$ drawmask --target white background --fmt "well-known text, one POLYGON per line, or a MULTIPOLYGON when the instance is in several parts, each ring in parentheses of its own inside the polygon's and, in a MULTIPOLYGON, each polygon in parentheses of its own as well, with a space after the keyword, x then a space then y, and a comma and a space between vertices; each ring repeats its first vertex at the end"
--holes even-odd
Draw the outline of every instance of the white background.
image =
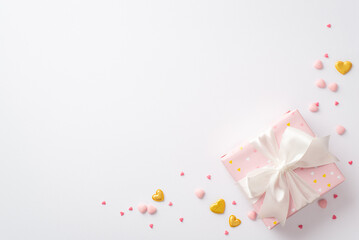
POLYGON ((126 0, 71 0, 51 1, 1 0, 0 8, 0 240, 29 240, 166 239, 355 239, 359 222, 358 168, 359 164, 358 144, 359 62, 359 1, 348 1, 260 1, 126 0), (253 222, 246 217, 250 206, 220 162, 220 156, 266 127, 288 110, 299 109, 318 136, 332 134, 331 149, 341 160, 338 165, 348 180, 326 196, 328 207, 323 210, 313 203, 289 219, 286 226, 269 231, 260 220, 253 222), (158 208, 157 214, 150 216, 126 210, 141 202, 153 204, 158 208), (225 215, 214 215, 207 207, 220 197, 228 201, 225 215), (319 78, 339 83, 339 91, 335 93, 315 87, 314 82, 319 78), (353 62, 353 69, 344 77, 334 69, 336 60, 349 60, 353 62), (166 200, 162 203, 153 202, 151 196, 158 187, 164 190, 166 200), (232 230, 228 224, 228 218, 232 213, 242 220, 242 225, 232 230), (198 187, 205 189, 207 195, 201 201, 192 192, 198 187), (348 128, 344 136, 338 136, 334 131, 338 123, 348 128), (320 112, 308 112, 308 103, 320 102, 320 112), (324 70, 315 70, 312 65, 317 58, 323 60, 324 70), (336 100, 341 103, 336 107, 332 103, 336 100), (100 205, 103 200, 108 201, 106 206, 100 205), (234 200, 238 201, 236 206, 229 204, 234 200), (337 220, 330 219, 333 214, 337 215, 337 220), (174 205, 170 208, 167 201, 172 201, 174 205), (178 217, 184 217, 184 222, 180 223, 178 217), (205 177, 212 174, 211 182, 205 177), (333 200, 332 193, 340 196, 333 200), (352 167, 346 162, 353 160, 352 167), (325 26, 332 23, 331 30, 325 26), (328 60, 322 56, 329 53, 328 60), (154 223, 153 230, 147 226, 154 223), (297 225, 304 224, 301 231, 297 225), (184 170, 185 176, 178 176, 184 170))

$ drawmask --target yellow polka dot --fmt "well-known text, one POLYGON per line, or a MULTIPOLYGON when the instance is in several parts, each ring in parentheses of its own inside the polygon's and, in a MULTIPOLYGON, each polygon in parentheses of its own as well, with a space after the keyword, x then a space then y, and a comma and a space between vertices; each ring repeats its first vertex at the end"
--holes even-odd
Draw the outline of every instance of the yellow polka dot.
POLYGON ((330 185, 332 184, 327 184, 328 187, 332 186, 330 185))
POLYGON ((241 171, 240 167, 239 169, 238 167, 237 171, 241 171))
POLYGON ((232 164, 232 160, 228 162, 230 163, 231 164, 232 164))
POLYGON ((276 225, 277 223, 277 221, 274 221, 273 224, 276 225))
POLYGON ((290 126, 290 123, 287 123, 287 126, 290 126))
POLYGON ((312 182, 317 183, 317 180, 316 179, 312 182))
POLYGON ((243 147, 240 147, 240 150, 243 150, 243 147))
POLYGON ((323 177, 326 177, 326 174, 323 174, 323 177))

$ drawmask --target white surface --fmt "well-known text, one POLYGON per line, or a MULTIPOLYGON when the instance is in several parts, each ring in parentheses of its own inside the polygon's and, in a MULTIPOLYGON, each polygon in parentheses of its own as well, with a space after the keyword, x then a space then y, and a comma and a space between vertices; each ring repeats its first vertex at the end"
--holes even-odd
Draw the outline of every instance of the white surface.
POLYGON ((250 235, 254 239, 354 239, 359 221, 358 167, 359 163, 358 145, 359 61, 359 1, 211 1, 207 0, 155 1, 110 0, 84 1, 7 1, 1 0, 0 7, 0 240, 29 239, 107 239, 248 239, 250 235), (246 216, 250 206, 220 162, 219 156, 267 126, 284 112, 298 107, 317 135, 333 134, 331 149, 342 161, 338 165, 347 178, 346 182, 327 195, 328 207, 324 211, 314 203, 289 219, 286 226, 269 231, 260 221, 252 222, 246 216), (129 213, 128 208, 141 202, 152 203, 159 209, 155 216, 141 215, 137 210, 129 213), (225 198, 228 206, 224 215, 214 215, 207 207, 219 197, 225 198), (351 72, 344 76, 336 72, 333 64, 338 60, 349 60, 354 63, 351 72), (323 77, 327 83, 338 81, 339 91, 335 93, 315 87, 314 82, 323 77), (165 203, 153 203, 151 196, 157 188, 163 189, 166 197, 165 203), (227 222, 230 214, 236 214, 243 222, 238 228, 230 229, 227 222), (196 199, 193 192, 196 187, 203 187, 207 193, 203 200, 196 199), (308 112, 308 103, 320 101, 320 110, 317 114, 308 112), (344 136, 337 136, 334 129, 337 124, 343 124, 348 130, 344 136), (323 59, 324 70, 316 70, 311 66, 316 59, 323 59), (231 200, 237 200, 238 206, 231 206, 231 200), (338 220, 331 220, 331 214, 337 214, 338 220), (341 103, 336 107, 332 104, 336 99, 341 103), (107 207, 99 204, 104 200, 108 202, 107 207), (340 196, 336 199, 331 198, 334 192, 340 196), (304 224, 303 230, 298 229, 297 224, 304 224), (209 173, 213 176, 210 182, 206 177, 209 173), (323 57, 324 53, 329 53, 329 60, 323 57), (331 30, 326 27, 327 23, 333 24, 331 30), (175 204, 170 208, 167 201, 171 201, 175 204), (184 217, 184 222, 180 223, 178 217, 184 217), (230 232, 228 236, 223 235, 226 229, 230 232), (183 169, 185 176, 178 176, 183 169), (147 226, 154 223, 154 230, 147 226), (121 218, 120 211, 126 214, 121 218))

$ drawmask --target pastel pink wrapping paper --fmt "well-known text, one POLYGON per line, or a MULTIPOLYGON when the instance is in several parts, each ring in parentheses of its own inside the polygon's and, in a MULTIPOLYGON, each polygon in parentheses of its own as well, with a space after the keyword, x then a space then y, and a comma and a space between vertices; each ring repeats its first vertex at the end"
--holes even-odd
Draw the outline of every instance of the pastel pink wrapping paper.
MULTIPOLYGON (((249 144, 245 144, 238 147, 229 153, 222 156, 222 162, 236 182, 245 177, 248 173, 256 168, 260 168, 270 163, 267 158, 264 156, 251 145, 249 144)), ((334 163, 312 168, 298 168, 294 170, 298 176, 299 176, 314 189, 316 189, 321 196, 337 186, 345 180, 345 178, 337 167, 335 163, 334 163)), ((282 116, 282 118, 272 126, 274 132, 278 143, 280 144, 282 136, 287 126, 290 126, 301 130, 314 137, 315 135, 309 127, 297 109, 289 112, 282 116)), ((278 224, 275 218, 264 218, 263 221, 266 226, 271 229, 278 224)), ((263 201, 264 195, 253 205, 254 210, 258 213, 263 201)), ((292 215, 300 209, 295 209, 292 201, 290 201, 290 205, 288 213, 288 217, 292 215)))

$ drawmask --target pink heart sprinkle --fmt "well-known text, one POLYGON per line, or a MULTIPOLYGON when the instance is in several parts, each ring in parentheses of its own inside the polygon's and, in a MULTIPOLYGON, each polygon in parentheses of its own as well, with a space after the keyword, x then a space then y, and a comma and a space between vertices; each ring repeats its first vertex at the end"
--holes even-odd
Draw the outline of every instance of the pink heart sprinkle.
POLYGON ((168 205, 171 206, 174 204, 171 202, 170 201, 168 205))
POLYGON ((180 176, 184 176, 184 172, 182 171, 180 174, 180 176))
POLYGON ((143 214, 146 213, 147 209, 147 206, 144 204, 139 204, 137 207, 138 211, 143 214))
POLYGON ((351 161, 347 162, 351 165, 353 164, 353 161, 351 161))
POLYGON ((316 82, 316 86, 320 88, 325 88, 326 86, 326 82, 322 79, 318 79, 316 82))
POLYGON ((301 224, 297 226, 301 229, 303 228, 303 225, 301 224))
POLYGON ((338 84, 336 83, 332 83, 328 85, 329 90, 333 92, 336 92, 338 89, 338 84))
POLYGON ((153 224, 149 224, 149 226, 152 230, 153 227, 153 224))
POLYGON ((127 210, 132 211, 133 209, 133 207, 129 207, 129 209, 127 210))
POLYGON ((249 214, 247 215, 249 219, 254 220, 252 221, 256 220, 257 214, 255 211, 251 211, 247 213, 249 214))
POLYGON ((325 199, 321 199, 318 201, 318 205, 322 208, 323 208, 323 209, 327 207, 327 201, 325 199))
POLYGON ((336 215, 333 215, 332 218, 333 220, 337 219, 336 215))
POLYGON ((120 212, 121 216, 125 215, 124 214, 124 212, 120 212))
POLYGON ((236 205, 237 204, 235 200, 234 202, 233 200, 232 205, 236 205))
POLYGON ((337 101, 335 101, 334 104, 336 106, 340 103, 337 101))
POLYGON ((206 192, 202 189, 196 189, 194 193, 195 193, 196 196, 200 199, 202 199, 204 197, 205 193, 206 192))
POLYGON ((346 130, 343 126, 339 125, 336 127, 336 130, 337 134, 342 135, 344 134, 346 130))
POLYGON ((339 196, 337 194, 333 194, 333 198, 335 199, 339 196))
POLYGON ((315 68, 319 70, 323 68, 323 66, 322 61, 318 60, 316 61, 315 61, 313 65, 314 67, 315 68))
POLYGON ((325 52, 324 57, 327 58, 329 57, 327 52, 326 54, 325 52))
POLYGON ((100 204, 105 205, 106 205, 106 201, 104 201, 100 204))
POLYGON ((227 230, 223 233, 226 235, 230 234, 229 233, 227 230))
POLYGON ((316 102, 315 104, 318 108, 319 106, 319 102, 316 102))
POLYGON ((329 24, 325 25, 329 28, 331 28, 331 24, 329 24))
POLYGON ((179 218, 179 221, 182 222, 183 222, 183 218, 179 218))
POLYGON ((157 208, 156 207, 152 205, 148 205, 147 208, 148 213, 151 214, 151 215, 156 213, 157 212, 157 208))
POLYGON ((313 103, 309 105, 309 110, 312 112, 316 112, 320 109, 318 107, 319 103, 318 105, 315 103, 313 103))
POLYGON ((211 179, 211 175, 208 175, 207 177, 210 181, 211 179))

